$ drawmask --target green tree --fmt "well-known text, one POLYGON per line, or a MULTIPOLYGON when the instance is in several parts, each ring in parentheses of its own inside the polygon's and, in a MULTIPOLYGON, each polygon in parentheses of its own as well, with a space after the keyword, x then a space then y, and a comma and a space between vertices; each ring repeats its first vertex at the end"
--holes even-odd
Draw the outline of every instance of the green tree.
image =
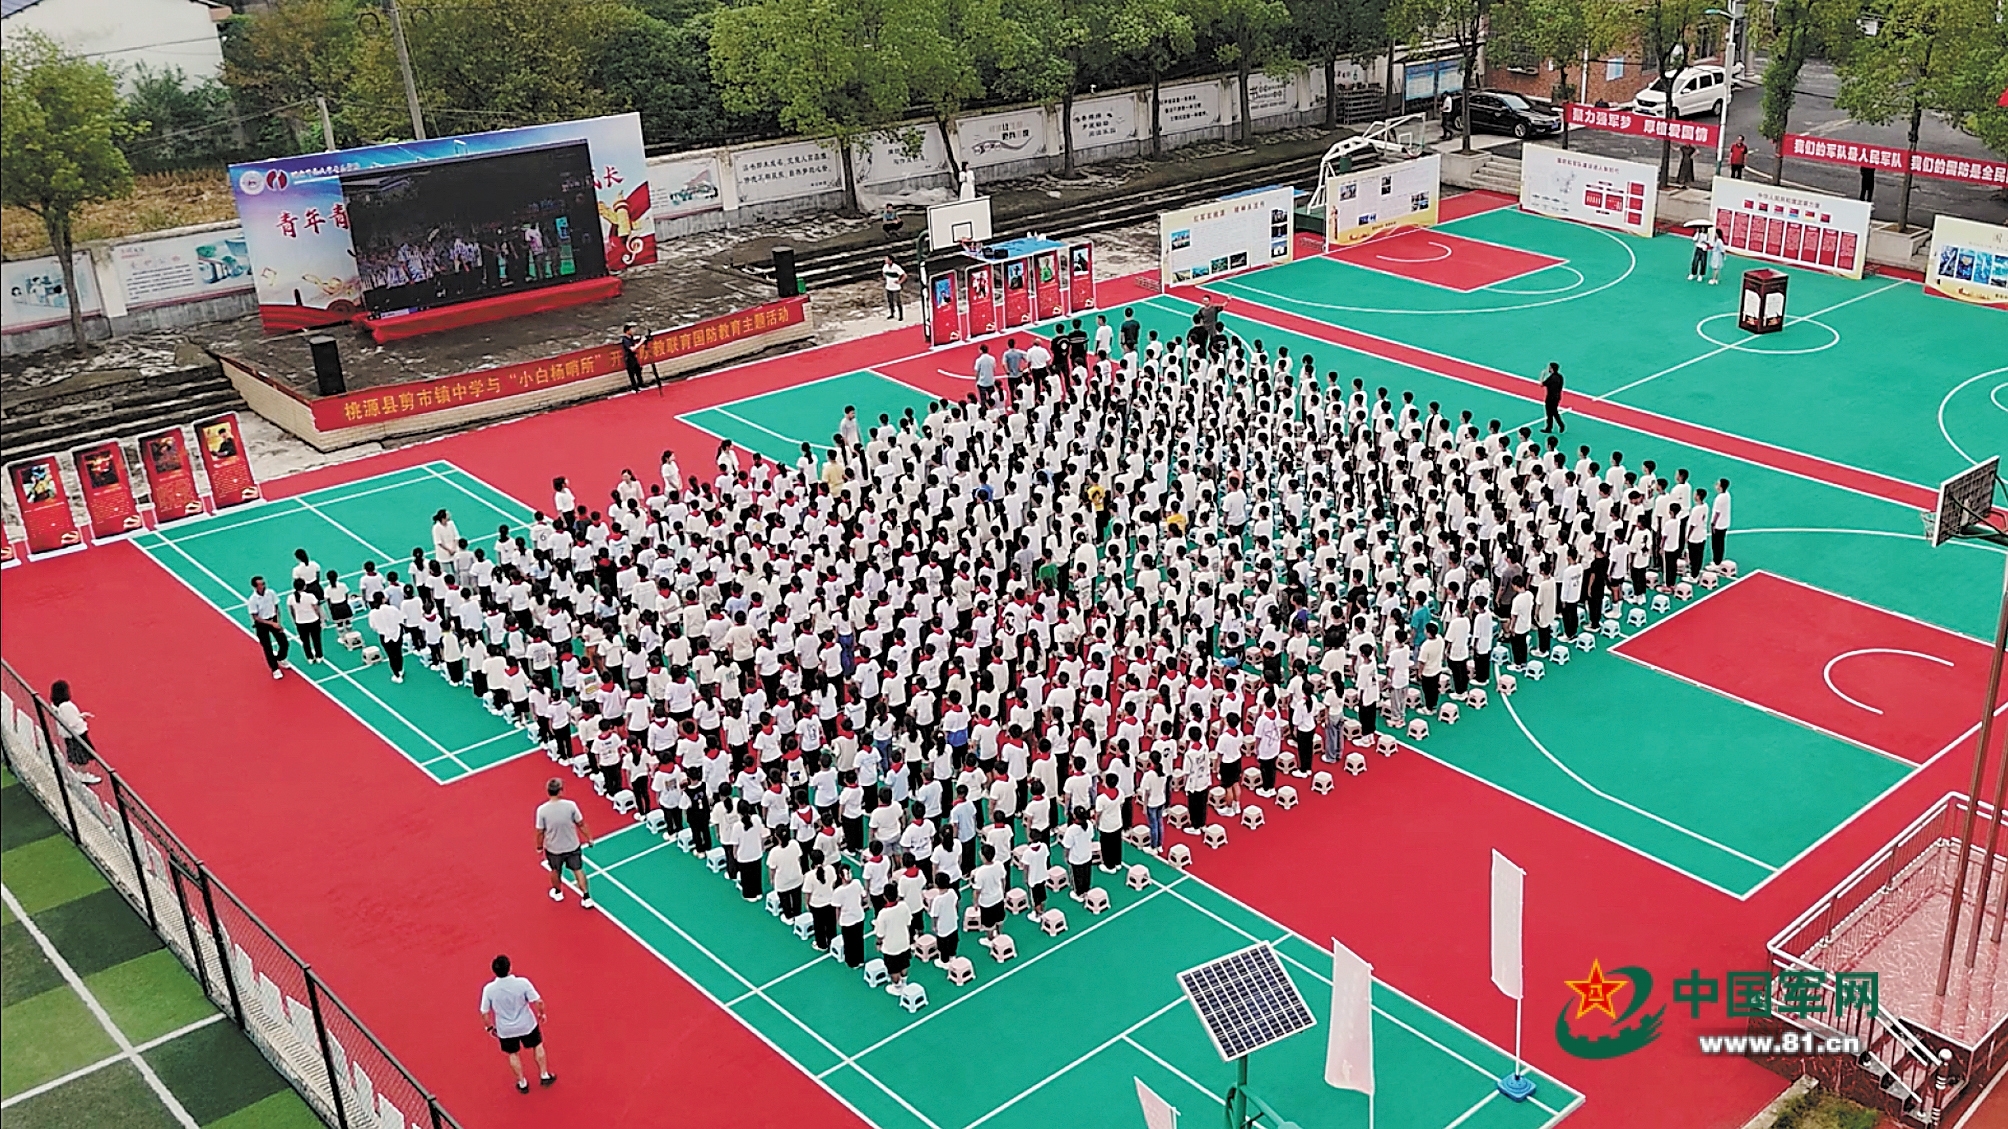
POLYGON ((1336 64, 1338 59, 1368 55, 1382 48, 1387 37, 1386 0, 1289 0, 1290 13, 1302 52, 1322 65, 1327 102, 1326 125, 1330 129, 1338 125, 1338 100, 1336 88, 1336 64))
POLYGON ((141 63, 130 77, 130 90, 120 106, 128 131, 119 143, 131 166, 140 173, 215 165, 225 162, 236 149, 232 141, 233 121, 229 92, 215 79, 193 82, 178 68, 152 69, 141 63))
POLYGON ((1246 143, 1253 133, 1250 109, 1249 82, 1254 71, 1273 72, 1287 67, 1290 61, 1288 35, 1291 25, 1291 11, 1282 0, 1201 0, 1203 16, 1216 43, 1215 58, 1235 67, 1239 102, 1239 139, 1246 143))
POLYGON ((0 203, 22 207, 42 220, 62 272, 74 347, 80 355, 88 348, 73 264, 72 224, 75 211, 84 204, 127 196, 132 190, 132 169, 117 145, 127 128, 118 111, 118 79, 106 65, 66 52, 37 32, 19 34, 0 54, 0 203))
MULTIPOLYGON (((1411 46, 1419 45, 1423 39, 1433 34, 1448 34, 1458 46, 1465 89, 1470 89, 1476 86, 1476 60, 1495 0, 1392 0, 1389 24, 1406 32, 1405 38, 1411 46)), ((1470 113, 1460 113, 1458 117, 1462 140, 1461 153, 1473 153, 1471 118, 1470 113)))
MULTIPOLYGON (((894 24, 894 50, 903 63, 911 104, 924 107, 935 125, 952 167, 960 167, 949 132, 949 122, 968 105, 986 94, 981 75, 982 65, 995 56, 1000 38, 1005 34, 1001 0, 909 0, 909 15, 894 24)), ((918 152, 918 138, 908 138, 908 149, 918 152)))
POLYGON ((996 49, 999 92, 1010 98, 1061 104, 1063 176, 1073 176, 1075 156, 1072 131, 1072 110, 1075 99, 1092 74, 1106 63, 1105 51, 1113 45, 1106 33, 1108 0, 1005 0, 996 49))
POLYGON ((709 62, 710 10, 663 18, 648 10, 623 8, 611 12, 586 50, 590 80, 605 93, 611 112, 639 112, 645 141, 652 145, 688 147, 721 143, 737 135, 774 128, 773 114, 736 114, 726 110, 721 93, 713 81, 709 62))
POLYGON ((1997 154, 2008 155, 2008 106, 2001 105, 2002 93, 2008 90, 2008 24, 1997 23, 1979 35, 1959 78, 1960 101, 1970 108, 1961 127, 1975 136, 1997 154))
MULTIPOLYGON (((1629 14, 1616 0, 1505 0, 1493 15, 1494 36, 1507 38, 1555 66, 1557 77, 1550 94, 1558 109, 1578 100, 1588 81, 1585 69, 1588 59, 1604 57, 1626 40, 1629 14), (1570 82, 1570 68, 1575 68, 1576 82, 1570 82)), ((1565 113, 1562 140, 1563 148, 1570 148, 1570 134, 1565 113)))
POLYGON ((1843 60, 1859 33, 1855 18, 1860 9, 1859 0, 1774 0, 1769 28, 1770 56, 1763 77, 1763 92, 1759 133, 1774 144, 1773 184, 1782 183, 1784 136, 1788 131, 1799 79, 1805 62, 1818 57, 1837 63, 1843 60))
POLYGON ((1118 0, 1108 11, 1108 41, 1118 59, 1139 65, 1147 74, 1151 92, 1150 132, 1153 158, 1162 154, 1160 99, 1162 83, 1167 72, 1193 53, 1196 43, 1196 26, 1187 0, 1118 0))
MULTIPOLYGON (((323 95, 340 105, 351 81, 360 44, 359 0, 290 0, 228 19, 223 26, 223 82, 248 129, 256 134, 251 146, 258 152, 284 154, 321 148, 318 113, 313 99, 323 95)), ((338 141, 346 145, 357 140, 352 129, 338 129, 338 141)))
MULTIPOLYGON (((1651 83, 1665 93, 1664 112, 1669 119, 1678 116, 1672 97, 1681 75, 1691 64, 1696 39, 1704 24, 1713 19, 1708 13, 1707 0, 1650 0, 1634 13, 1632 23, 1636 39, 1645 55, 1646 63, 1658 77, 1651 83)), ((1668 187, 1672 152, 1671 137, 1663 137, 1659 166, 1658 188, 1668 187)))
MULTIPOLYGON (((1907 151, 1916 151, 1923 115, 1932 111, 1957 126, 1972 108, 1966 69, 1994 20, 1993 5, 1986 0, 1889 0, 1874 35, 1864 35, 1838 68, 1841 81, 1835 105, 1860 121, 1881 124, 1908 118, 1907 151)), ((1897 230, 1907 230, 1913 175, 1907 155, 1901 190, 1897 230)))

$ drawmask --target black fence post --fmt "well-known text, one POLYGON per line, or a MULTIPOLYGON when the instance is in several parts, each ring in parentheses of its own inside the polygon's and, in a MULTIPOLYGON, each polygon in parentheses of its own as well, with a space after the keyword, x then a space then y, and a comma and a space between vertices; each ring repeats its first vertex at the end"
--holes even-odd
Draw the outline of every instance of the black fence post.
POLYGON ((309 1000, 336 1114, 338 1129, 348 1129, 349 1123, 347 1118, 340 1079, 336 1072, 329 1037, 322 1010, 317 979, 310 966, 302 965, 301 970, 306 983, 309 1000))
POLYGON ((125 800, 124 787, 117 774, 107 767, 106 773, 110 781, 125 838, 134 867, 135 882, 138 886, 150 929, 158 931, 158 922, 149 884, 146 879, 146 867, 139 848, 125 800))
POLYGON ((49 724, 40 696, 32 693, 30 699, 34 706, 37 719, 37 731, 48 750, 55 786, 61 798, 64 814, 68 824, 69 836, 73 842, 80 842, 80 834, 71 798, 63 773, 63 759, 49 736, 49 724))
POLYGON ((199 982, 206 997, 213 998, 213 990, 208 972, 207 963, 200 945, 193 916, 188 901, 185 882, 180 868, 170 860, 168 866, 169 876, 183 920, 186 938, 199 982))
POLYGON ((445 1129, 448 1123, 436 1098, 428 1094, 427 1099, 432 1129, 445 1129))
POLYGON ((217 953, 235 1022, 242 1031, 246 1025, 246 1019, 235 975, 230 948, 220 924, 214 901, 212 879, 205 865, 197 860, 196 865, 212 941, 217 953))

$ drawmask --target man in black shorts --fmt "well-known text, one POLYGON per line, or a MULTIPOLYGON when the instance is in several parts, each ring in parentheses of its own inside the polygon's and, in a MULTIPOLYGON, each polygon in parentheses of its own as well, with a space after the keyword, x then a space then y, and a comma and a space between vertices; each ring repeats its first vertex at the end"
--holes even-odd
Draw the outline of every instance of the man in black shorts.
POLYGON ((549 1086, 557 1080, 549 1069, 541 1028, 546 1016, 544 1004, 532 983, 524 977, 512 975, 510 958, 499 954, 490 965, 495 978, 483 988, 480 1006, 485 1029, 498 1038, 500 1048, 508 1057, 519 1093, 528 1094, 529 1086, 521 1065, 520 1050, 532 1049, 538 1067, 540 1085, 549 1086))
POLYGON ((551 875, 550 899, 556 902, 564 901, 563 874, 567 868, 574 874, 584 908, 594 908, 583 866, 582 849, 593 844, 580 808, 572 801, 562 798, 563 781, 552 777, 547 784, 548 800, 537 808, 535 818, 537 846, 551 875))

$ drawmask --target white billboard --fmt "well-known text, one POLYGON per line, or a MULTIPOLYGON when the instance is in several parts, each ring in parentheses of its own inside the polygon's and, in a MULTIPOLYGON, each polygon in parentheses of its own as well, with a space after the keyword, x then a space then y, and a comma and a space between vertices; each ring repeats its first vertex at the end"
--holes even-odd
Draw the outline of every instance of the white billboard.
POLYGON ((1410 160, 1328 177, 1323 186, 1326 203, 1326 239, 1328 246, 1353 245, 1398 228, 1434 226, 1439 221, 1441 192, 1441 156, 1432 154, 1410 160))
POLYGON ((1166 288, 1205 281, 1213 277, 1248 269, 1290 262, 1293 254, 1292 215, 1295 190, 1286 185, 1221 198, 1208 204, 1164 213, 1159 216, 1161 283, 1166 288))
POLYGON ((2008 227, 1940 214, 1936 217, 1925 283, 1927 291, 1957 300, 2008 310, 2008 227))
POLYGON ((1046 113, 1041 107, 1023 109, 962 119, 956 125, 966 163, 976 169, 1042 156, 1049 152, 1046 113))
POLYGON ((648 168, 653 203, 652 214, 658 217, 674 218, 723 209, 721 163, 716 155, 702 154, 649 161, 648 168))
MULTIPOLYGON (((59 260, 52 255, 40 258, 0 262, 0 318, 0 332, 13 332, 59 324, 68 320, 70 307, 59 260)), ((79 308, 87 317, 103 313, 89 253, 78 251, 73 256, 75 282, 81 297, 79 308)))
POLYGON ((891 134, 874 135, 854 156, 854 169, 858 184, 875 185, 944 174, 951 171, 949 158, 939 129, 930 123, 902 128, 891 134))
POLYGON ((812 139, 737 151, 731 156, 737 198, 741 204, 768 202, 843 190, 844 185, 842 165, 835 150, 812 139))
POLYGON ((1217 80, 1165 87, 1161 90, 1159 100, 1159 123, 1161 131, 1167 134, 1180 133, 1218 126, 1224 122, 1222 103, 1222 86, 1217 80))
POLYGON ((1657 167, 1588 153, 1530 144, 1523 146, 1520 203, 1523 210, 1650 238, 1655 227, 1657 167))
POLYGON ((112 248, 111 259, 129 311, 253 290, 255 286, 244 233, 239 227, 212 232, 130 242, 112 248))
POLYGON ((1072 140, 1076 150, 1093 148, 1135 141, 1139 137, 1138 100, 1134 95, 1124 94, 1083 100, 1074 103, 1071 119, 1072 140))
POLYGON ((1866 264, 1871 208, 1868 203, 1745 180, 1717 178, 1713 185, 1714 222, 1718 231, 1727 237, 1728 249, 1737 255, 1836 274, 1855 279, 1861 278, 1866 264))

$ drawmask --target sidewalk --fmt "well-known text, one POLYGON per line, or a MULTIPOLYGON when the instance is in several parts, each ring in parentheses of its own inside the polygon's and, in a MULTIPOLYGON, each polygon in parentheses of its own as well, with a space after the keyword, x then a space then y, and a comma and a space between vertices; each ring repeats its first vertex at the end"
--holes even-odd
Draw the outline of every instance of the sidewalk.
POLYGON ((0 1119, 11 1129, 320 1129, 322 1123, 220 1011, 212 1006, 190 974, 9 772, 0 771, 0 1011, 0 1119))

